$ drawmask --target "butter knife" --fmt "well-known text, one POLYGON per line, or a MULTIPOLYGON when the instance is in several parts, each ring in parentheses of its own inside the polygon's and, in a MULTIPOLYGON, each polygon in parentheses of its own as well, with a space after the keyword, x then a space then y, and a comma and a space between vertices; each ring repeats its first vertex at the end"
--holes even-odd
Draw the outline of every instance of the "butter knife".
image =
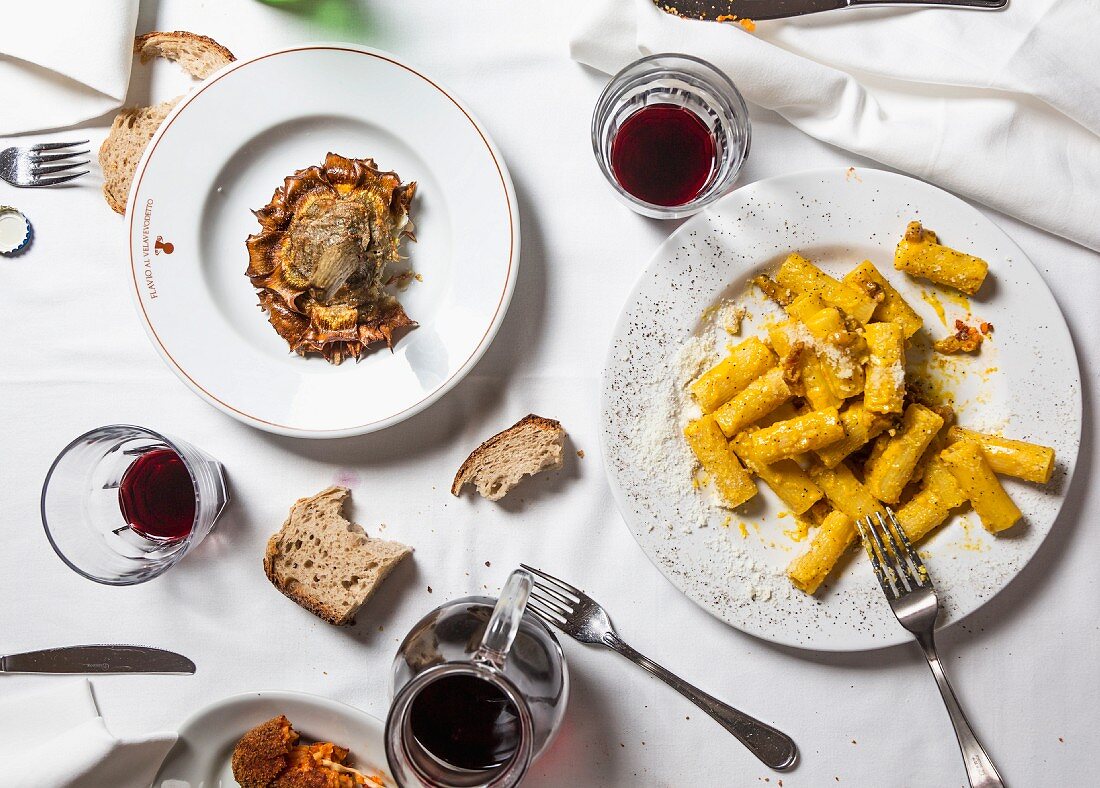
POLYGON ((991 10, 997 10, 1005 7, 1009 0, 652 0, 660 9, 679 17, 717 21, 731 21, 742 19, 757 21, 793 17, 825 11, 846 8, 881 6, 943 7, 947 6, 991 10))
POLYGON ((165 674, 194 674, 196 670, 195 663, 180 654, 156 648, 126 645, 78 645, 0 656, 0 672, 11 673, 68 674, 151 673, 165 674))

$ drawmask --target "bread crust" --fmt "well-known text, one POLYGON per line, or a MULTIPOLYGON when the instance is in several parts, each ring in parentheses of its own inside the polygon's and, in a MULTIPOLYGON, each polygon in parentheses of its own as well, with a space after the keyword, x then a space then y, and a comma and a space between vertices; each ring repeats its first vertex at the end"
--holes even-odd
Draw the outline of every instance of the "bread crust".
MULTIPOLYGON (((130 143, 143 150, 155 131, 178 102, 177 98, 149 107, 123 108, 115 117, 108 135, 102 144, 99 153, 99 161, 104 178, 103 195, 111 209, 120 215, 124 215, 134 172, 120 170, 113 166, 110 159, 116 148, 121 149, 130 143)), ((134 160, 141 158, 139 152, 134 160)))
POLYGON ((349 488, 332 485, 316 495, 300 498, 292 505, 290 513, 280 529, 269 538, 265 551, 263 563, 265 573, 271 583, 284 595, 313 614, 336 626, 345 626, 350 624, 354 616, 354 612, 343 617, 332 607, 309 593, 309 589, 296 582, 286 582, 275 572, 275 560, 279 557, 278 543, 280 535, 291 523, 300 507, 309 501, 323 501, 326 509, 333 510, 339 515, 350 492, 349 488))
POLYGON ((533 414, 529 414, 512 426, 490 437, 473 450, 460 467, 455 476, 451 486, 451 494, 458 497, 466 484, 470 481, 475 469, 495 447, 512 435, 525 427, 532 426, 538 429, 563 434, 564 430, 560 422, 533 414))
MULTIPOLYGON (((158 50, 159 45, 166 42, 183 42, 196 44, 212 51, 227 62, 234 62, 236 58, 231 51, 210 37, 185 31, 169 31, 165 32, 153 31, 135 38, 134 47, 134 53, 140 55, 140 61, 144 64, 156 57, 164 57, 174 62, 180 62, 175 58, 171 57, 158 50)), ((200 78, 204 78, 207 74, 195 73, 184 64, 180 64, 190 73, 200 78)))

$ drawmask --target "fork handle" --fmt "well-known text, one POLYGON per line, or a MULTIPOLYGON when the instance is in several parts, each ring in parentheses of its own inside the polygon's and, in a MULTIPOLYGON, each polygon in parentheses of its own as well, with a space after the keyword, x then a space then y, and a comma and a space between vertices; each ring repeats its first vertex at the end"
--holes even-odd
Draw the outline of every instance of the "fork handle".
POLYGON ((777 770, 787 769, 794 765, 798 752, 795 743, 789 736, 762 722, 720 701, 680 678, 665 668, 629 646, 614 634, 609 634, 602 639, 604 644, 648 671, 682 694, 719 723, 766 765, 777 770))
POLYGON ((1004 788, 1004 784, 994 765, 975 735, 957 699, 940 662, 932 635, 916 637, 924 652, 936 681, 955 731, 970 784, 974 788, 1004 788))

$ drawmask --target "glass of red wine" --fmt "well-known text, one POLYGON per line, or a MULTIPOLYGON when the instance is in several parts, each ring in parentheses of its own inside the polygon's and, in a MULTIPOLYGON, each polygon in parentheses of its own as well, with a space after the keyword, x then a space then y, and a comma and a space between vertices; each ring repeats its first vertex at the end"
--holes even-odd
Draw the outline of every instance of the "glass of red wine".
POLYGON ((728 77, 708 62, 682 54, 656 54, 635 61, 613 77, 598 100, 592 119, 592 144, 599 166, 621 200, 638 213, 655 218, 681 218, 695 213, 730 191, 748 154, 751 140, 751 127, 744 99, 728 77))
POLYGON ((47 475, 42 491, 41 512, 45 532, 55 552, 71 569, 92 580, 109 585, 130 585, 150 580, 168 570, 209 533, 229 498, 222 465, 188 443, 140 426, 111 425, 95 429, 76 438, 56 458, 47 475))

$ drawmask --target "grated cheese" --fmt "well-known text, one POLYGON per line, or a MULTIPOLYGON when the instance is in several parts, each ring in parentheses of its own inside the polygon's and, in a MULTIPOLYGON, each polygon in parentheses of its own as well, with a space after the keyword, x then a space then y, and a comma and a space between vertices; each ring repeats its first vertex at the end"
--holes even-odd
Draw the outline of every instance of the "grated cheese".
POLYGON ((855 363, 849 354, 833 344, 822 342, 812 335, 804 325, 800 324, 788 325, 784 329, 792 346, 797 342, 801 342, 806 346, 811 348, 820 356, 826 359, 837 376, 843 379, 851 379, 855 373, 855 363))
POLYGON ((887 373, 895 388, 899 390, 903 389, 905 384, 905 372, 903 364, 899 360, 895 360, 887 369, 887 373))

